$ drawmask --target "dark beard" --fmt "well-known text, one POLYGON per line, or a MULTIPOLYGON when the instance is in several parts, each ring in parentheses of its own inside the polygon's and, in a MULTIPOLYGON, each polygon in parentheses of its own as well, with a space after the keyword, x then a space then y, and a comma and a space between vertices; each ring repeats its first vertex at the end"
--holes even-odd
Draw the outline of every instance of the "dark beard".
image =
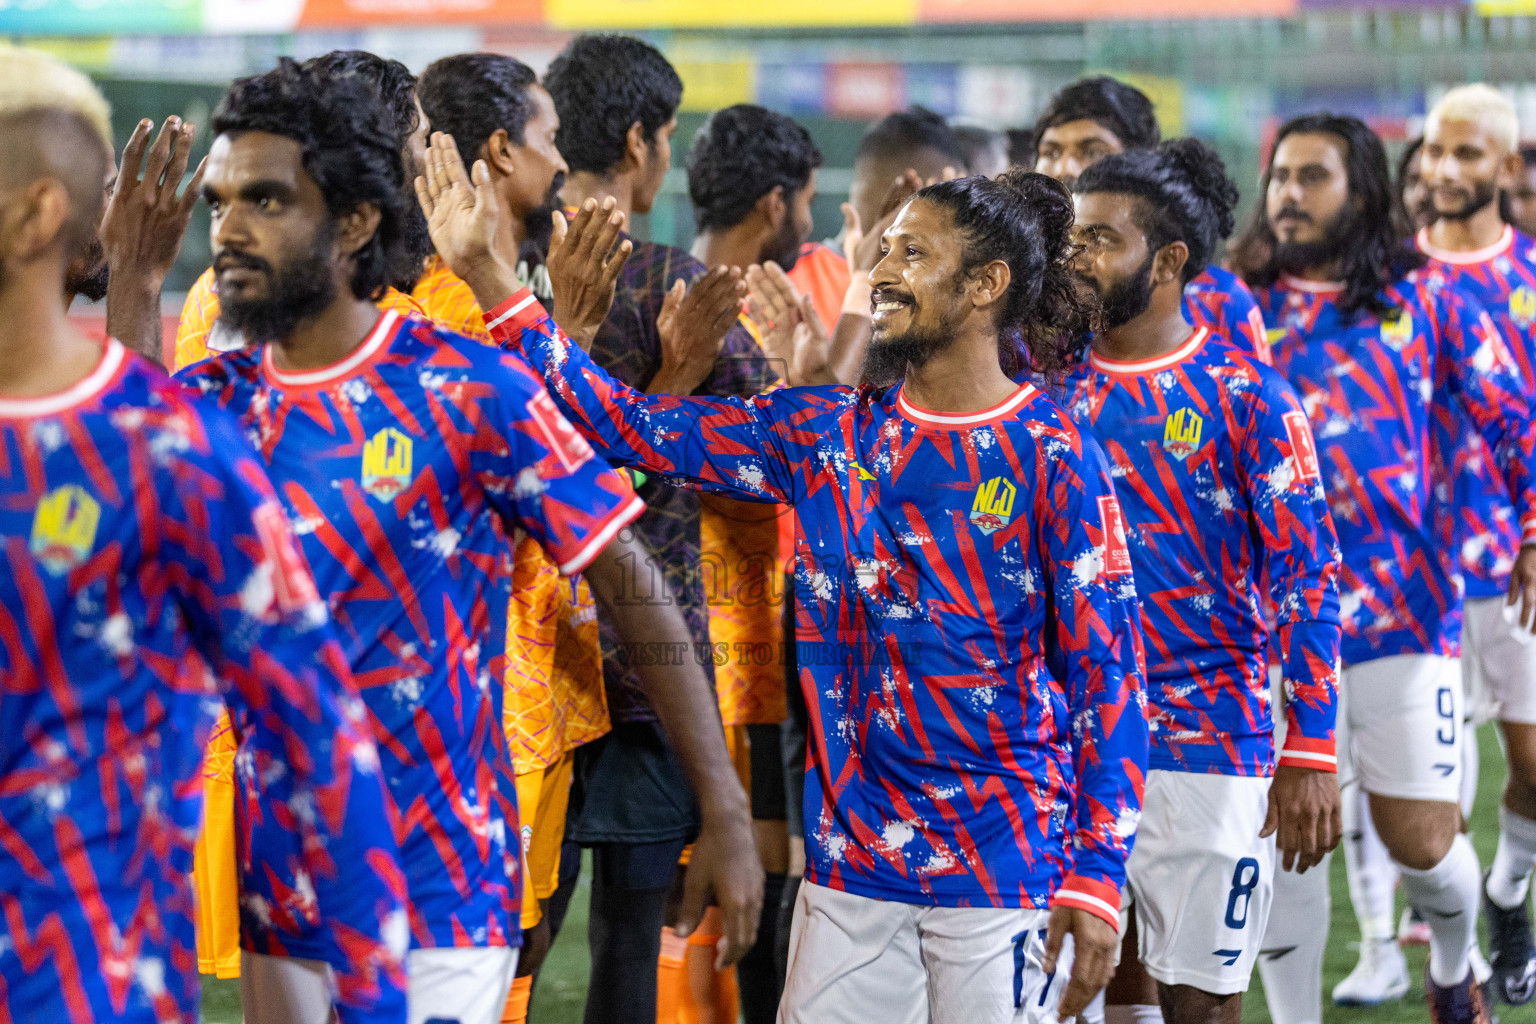
POLYGON ((1466 221, 1498 199, 1499 190, 1493 182, 1478 182, 1474 187, 1470 198, 1459 209, 1449 212, 1442 212, 1435 206, 1431 197, 1429 204, 1436 218, 1454 221, 1466 221))
POLYGON ((799 259, 802 241, 792 217, 787 216, 779 232, 763 251, 760 262, 773 261, 786 273, 792 270, 799 259))
POLYGON ((403 214, 401 226, 406 258, 404 265, 410 269, 410 278, 391 283, 404 292, 411 291, 419 278, 425 261, 436 252, 432 241, 426 217, 418 203, 411 201, 403 205, 403 214))
POLYGON ((108 289, 110 272, 99 237, 93 236, 83 253, 66 271, 65 290, 94 303, 105 299, 108 289))
POLYGON ((1143 263, 1131 274, 1117 281, 1106 290, 1099 294, 1103 330, 1111 330, 1124 325, 1142 314, 1150 305, 1153 290, 1150 275, 1155 253, 1149 253, 1143 263))
POLYGON ((266 260, 241 254, 228 254, 251 268, 265 271, 269 284, 268 297, 254 301, 233 300, 221 296, 219 322, 242 335, 248 344, 281 341, 289 337, 303 320, 324 311, 336 300, 337 291, 333 276, 331 249, 334 238, 334 226, 329 225, 316 236, 310 249, 290 261, 278 272, 266 260))
POLYGON ((1353 244, 1358 215, 1351 208, 1347 207, 1326 227, 1324 237, 1316 241, 1301 243, 1276 241, 1272 259, 1279 272, 1295 275, 1330 264, 1346 255, 1353 244))
POLYGON ((910 369, 920 368, 934 356, 948 348, 954 341, 954 333, 948 320, 944 318, 937 329, 914 327, 902 334, 879 341, 871 340, 867 348, 860 383, 879 391, 886 391, 905 377, 910 369))
POLYGON ((539 206, 529 212, 524 219, 525 241, 531 243, 541 252, 547 252, 552 234, 553 226, 552 216, 555 211, 563 209, 559 194, 565 183, 566 177, 563 172, 557 172, 543 201, 539 206))

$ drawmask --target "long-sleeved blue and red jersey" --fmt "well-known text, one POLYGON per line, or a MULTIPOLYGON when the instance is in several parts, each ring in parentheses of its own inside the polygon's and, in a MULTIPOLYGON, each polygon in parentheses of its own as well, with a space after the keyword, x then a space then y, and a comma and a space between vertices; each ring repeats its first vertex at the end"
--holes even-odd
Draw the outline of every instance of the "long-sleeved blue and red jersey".
POLYGON ((1300 394, 1317 442, 1323 480, 1343 556, 1339 593, 1345 665, 1403 654, 1455 655, 1459 651, 1462 574, 1454 543, 1454 511, 1450 465, 1461 434, 1460 416, 1464 410, 1488 443, 1508 489, 1525 538, 1536 538, 1536 484, 1532 476, 1536 447, 1530 409, 1508 346, 1479 305, 1426 271, 1415 271, 1380 293, 1388 315, 1362 310, 1345 317, 1336 305, 1343 286, 1282 277, 1275 286, 1255 292, 1271 334, 1274 363, 1300 394))
MULTIPOLYGON (((1521 538, 1506 486, 1488 447, 1469 417, 1462 415, 1460 440, 1447 455, 1454 481, 1455 541, 1468 599, 1504 596, 1521 538)), ((1528 401, 1536 387, 1536 241, 1507 225, 1498 243, 1484 250, 1463 252, 1443 251, 1429 243, 1427 228, 1416 237, 1416 245, 1431 261, 1427 269, 1480 304, 1501 332, 1518 367, 1528 401)))
POLYGON ((405 894, 378 755, 338 642, 266 474, 229 416, 201 405, 159 370, 110 341, 97 368, 68 392, 34 400, 0 400, 0 825, 0 1018, 19 1021, 194 1022, 200 1018, 189 871, 201 813, 201 758, 208 732, 226 700, 247 726, 240 767, 254 797, 241 864, 244 902, 264 912, 246 920, 246 943, 267 953, 299 948, 335 966, 345 1021, 404 1021, 405 894))
POLYGON ((1276 616, 1289 723, 1279 764, 1335 771, 1336 668, 1339 654, 1338 589, 1339 556, 1308 421, 1292 388, 1278 373, 1201 325, 1176 351, 1137 363, 1113 361, 1095 352, 1068 377, 1064 407, 1101 443, 1110 463, 1125 522, 1146 641, 1152 768, 1266 777, 1276 764, 1267 666, 1270 629, 1262 609, 1266 579, 1276 616))
POLYGON ((321 594, 331 605, 341 643, 371 717, 387 781, 401 816, 399 842, 409 898, 411 943, 417 947, 517 945, 520 900, 515 783, 502 726, 503 666, 513 527, 539 542, 566 575, 581 570, 642 507, 624 477, 604 464, 564 419, 522 357, 435 328, 429 322, 390 311, 347 359, 319 371, 282 372, 268 347, 225 354, 181 372, 187 382, 236 414, 251 436, 287 508, 321 594))
POLYGON ((526 290, 486 316, 498 339, 521 346, 573 423, 611 459, 740 498, 788 503, 796 508, 797 639, 801 681, 810 711, 812 737, 805 799, 807 878, 815 883, 898 902, 951 906, 1080 906, 1113 923, 1139 811, 1147 752, 1141 643, 1123 521, 1102 455, 1046 395, 1027 383, 994 408, 960 416, 915 407, 899 386, 881 395, 847 387, 789 388, 751 399, 644 395, 617 382, 565 339, 526 290))

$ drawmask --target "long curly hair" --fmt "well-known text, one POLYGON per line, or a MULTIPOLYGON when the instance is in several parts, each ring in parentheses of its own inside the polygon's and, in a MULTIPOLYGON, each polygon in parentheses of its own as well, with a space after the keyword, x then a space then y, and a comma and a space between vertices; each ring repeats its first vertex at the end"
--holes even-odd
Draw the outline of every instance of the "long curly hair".
POLYGON ((962 238, 962 273, 968 274, 996 259, 1006 262, 1010 271, 1010 283, 998 322, 1000 359, 1010 377, 1027 371, 1049 382, 1059 380, 1081 356, 1083 340, 1096 309, 1076 288, 1070 265, 1077 252, 1070 235, 1075 213, 1070 192, 1053 178, 1016 167, 995 178, 969 177, 933 184, 919 191, 915 197, 949 209, 962 238))
POLYGON ((1276 284, 1281 272, 1275 252, 1278 242, 1265 205, 1271 180, 1274 156, 1283 141, 1292 134, 1328 134, 1342 141, 1351 203, 1349 241, 1342 254, 1341 277, 1345 287, 1336 305, 1347 317, 1363 309, 1381 317, 1392 310, 1380 295, 1381 291, 1426 262, 1425 257, 1405 245, 1406 226, 1399 222, 1385 149, 1379 137, 1364 122, 1352 116, 1320 113, 1294 117, 1280 127, 1260 184, 1260 197, 1249 224, 1230 250, 1233 268, 1250 286, 1267 288, 1276 284))
POLYGON ((407 204, 397 128, 375 84, 360 74, 338 74, 317 65, 302 65, 283 57, 271 71, 235 81, 211 119, 213 135, 262 132, 295 140, 301 148, 303 168, 319 188, 333 217, 339 218, 370 202, 380 210, 380 225, 356 255, 350 285, 355 297, 377 299, 392 281, 410 276, 411 260, 403 224, 407 204))

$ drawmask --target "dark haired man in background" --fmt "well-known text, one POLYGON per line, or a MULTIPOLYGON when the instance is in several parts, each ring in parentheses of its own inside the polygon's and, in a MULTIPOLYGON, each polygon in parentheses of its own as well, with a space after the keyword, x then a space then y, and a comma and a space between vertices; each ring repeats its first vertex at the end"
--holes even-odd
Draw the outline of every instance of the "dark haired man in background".
MULTIPOLYGON (((552 926, 557 929, 580 862, 579 846, 593 850, 593 887, 589 926, 592 968, 585 1021, 648 1023, 656 1016, 657 971, 668 898, 685 844, 722 813, 716 794, 694 793, 639 684, 609 617, 602 617, 605 681, 613 731, 581 748, 576 755, 560 893, 551 903, 552 926)), ((594 361, 630 386, 652 393, 750 396, 762 392, 778 377, 739 315, 745 291, 740 265, 708 269, 685 250, 632 238, 633 252, 619 277, 611 311, 589 344, 594 361)), ((554 142, 570 170, 561 196, 568 206, 611 199, 613 212, 626 218, 650 212, 672 161, 671 143, 683 82, 661 52, 639 39, 611 35, 579 35, 552 62, 544 79, 560 123, 554 142)), ((637 473, 637 489, 647 508, 633 529, 651 556, 637 571, 662 575, 679 604, 700 653, 711 649, 700 549, 700 502, 698 493, 637 473)), ((740 892, 722 892, 722 967, 739 959, 753 945, 755 934, 736 934, 740 892)), ((713 680, 715 661, 705 657, 702 665, 713 680)))

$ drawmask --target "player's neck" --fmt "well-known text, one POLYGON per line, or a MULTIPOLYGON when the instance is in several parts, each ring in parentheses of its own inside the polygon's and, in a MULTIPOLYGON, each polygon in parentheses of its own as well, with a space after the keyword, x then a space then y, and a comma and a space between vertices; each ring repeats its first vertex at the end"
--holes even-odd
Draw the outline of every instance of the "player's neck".
POLYGON ((695 258, 708 267, 731 266, 745 268, 760 261, 761 251, 758 241, 751 233, 738 228, 725 230, 706 230, 698 235, 690 251, 695 258))
MULTIPOLYGON (((633 212, 633 183, 627 174, 601 175, 587 171, 574 171, 569 174, 561 191, 562 202, 569 207, 579 207, 589 198, 595 199, 600 205, 606 198, 614 198, 617 210, 625 215, 626 222, 631 219, 633 212)), ((632 230, 627 222, 624 229, 632 230)))
POLYGON ((300 372, 324 368, 341 361, 366 339, 380 317, 380 308, 370 301, 353 297, 349 288, 324 311, 301 322, 289 337, 271 345, 273 364, 278 370, 300 372))
POLYGON ((1302 280, 1323 283, 1330 283, 1339 281, 1343 275, 1343 266, 1342 259, 1323 264, 1302 268, 1287 272, 1289 276, 1302 280))
POLYGON ((510 254, 515 262, 520 258, 522 246, 526 238, 526 215, 518 211, 504 208, 501 216, 497 218, 496 238, 494 249, 497 253, 510 254))
POLYGON ((1175 350, 1189 340, 1193 328, 1185 318, 1179 302, 1155 301, 1137 317, 1112 329, 1096 333, 1092 341, 1093 350, 1102 357, 1118 362, 1140 362, 1157 358, 1175 350))
POLYGON ((1428 230, 1428 241, 1435 248, 1453 252, 1474 251, 1490 247, 1499 242, 1506 226, 1500 214, 1497 202, 1491 202, 1467 218, 1458 219, 1440 218, 1431 224, 1428 230))
POLYGON ((56 267, 36 266, 10 269, 8 282, 0 291, 0 396, 13 399, 43 396, 63 392, 90 374, 101 360, 102 344, 81 334, 68 320, 64 289, 59 287, 56 267))
POLYGON ((996 331, 968 330, 962 329, 960 335, 948 348, 932 357, 921 367, 909 367, 903 386, 906 397, 914 404, 934 412, 963 413, 988 409, 1002 402, 1020 386, 1002 371, 998 356, 999 339, 996 331))

